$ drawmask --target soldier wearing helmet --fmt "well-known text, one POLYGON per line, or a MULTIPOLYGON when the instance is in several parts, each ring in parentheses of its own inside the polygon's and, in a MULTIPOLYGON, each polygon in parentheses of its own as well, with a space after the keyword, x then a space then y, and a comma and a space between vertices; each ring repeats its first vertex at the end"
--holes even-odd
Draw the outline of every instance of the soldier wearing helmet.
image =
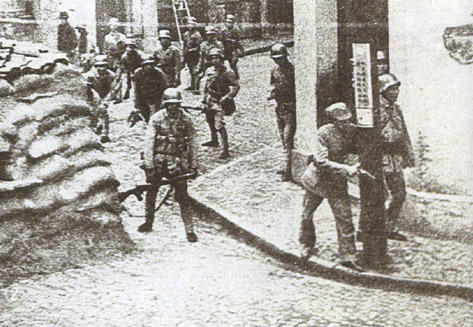
POLYGON ((235 25, 236 21, 236 17, 231 14, 227 14, 225 20, 225 24, 220 33, 220 39, 223 44, 224 48, 224 59, 227 60, 230 66, 233 70, 239 79, 239 74, 237 65, 239 57, 240 57, 244 54, 244 50, 240 42, 240 38, 241 33, 239 28, 235 25))
POLYGON ((69 24, 68 20, 69 16, 67 12, 60 12, 59 19, 60 17, 61 22, 58 26, 57 39, 57 49, 62 52, 66 53, 69 59, 69 60, 73 61, 75 57, 75 51, 77 47, 78 43, 78 38, 76 33, 73 27, 69 24))
POLYGON ((136 43, 134 39, 129 38, 125 42, 126 50, 121 59, 122 71, 126 72, 127 85, 125 93, 123 99, 128 99, 132 84, 132 78, 135 71, 137 69, 141 66, 142 59, 142 55, 137 48, 136 43))
POLYGON ((275 107, 278 129, 285 154, 285 165, 278 172, 282 177, 283 181, 289 181, 291 178, 291 154, 294 147, 294 139, 296 128, 296 107, 295 78, 294 65, 288 59, 288 52, 286 46, 280 43, 272 45, 271 52, 271 57, 277 65, 271 70, 270 81, 271 88, 268 100, 274 99, 276 102, 276 109, 275 107))
MULTIPOLYGON (((151 232, 154 219, 156 197, 163 177, 171 180, 179 176, 195 171, 198 167, 196 134, 191 117, 180 108, 181 100, 181 92, 175 88, 169 88, 164 91, 163 102, 165 109, 153 114, 148 125, 143 156, 147 182, 151 184, 151 189, 146 193, 145 208, 145 223, 139 226, 138 232, 151 232)), ((192 215, 186 181, 172 183, 175 199, 179 204, 188 242, 196 242, 197 238, 193 228, 192 215)))
POLYGON ((224 47, 222 43, 217 39, 217 32, 215 27, 209 25, 205 27, 206 40, 201 44, 201 52, 199 68, 200 68, 200 77, 202 77, 205 72, 211 65, 209 53, 213 48, 217 48, 223 51, 224 47))
POLYGON ((201 45, 203 41, 202 36, 196 28, 196 19, 193 17, 189 17, 187 24, 187 31, 184 33, 183 38, 184 47, 183 50, 184 61, 183 65, 187 65, 191 76, 191 85, 187 89, 198 93, 200 88, 200 80, 199 76, 200 66, 199 68, 201 49, 201 45))
POLYGON ((103 48, 103 52, 107 57, 109 61, 110 69, 115 72, 119 69, 122 55, 125 51, 126 36, 118 30, 119 28, 119 22, 117 18, 111 17, 108 25, 109 33, 105 36, 103 48))
POLYGON ((168 86, 172 87, 176 87, 180 85, 181 59, 180 51, 171 43, 171 35, 169 30, 160 30, 158 36, 159 44, 157 49, 154 53, 155 58, 158 66, 165 74, 168 86))
POLYGON ((387 238, 400 241, 405 241, 408 239, 398 231, 397 226, 398 218, 406 196, 406 188, 403 169, 407 167, 413 167, 415 164, 415 156, 402 112, 397 102, 399 94, 400 82, 393 74, 383 74, 379 76, 380 98, 380 117, 381 137, 383 156, 383 165, 382 169, 387 192, 387 200, 385 204, 386 210, 386 220, 387 238))
POLYGON ((130 123, 133 125, 133 120, 140 116, 147 122, 148 122, 151 115, 159 110, 161 105, 161 100, 164 90, 168 87, 165 75, 162 70, 156 67, 156 62, 153 55, 147 55, 142 62, 142 67, 137 69, 134 74, 133 80, 134 84, 134 103, 135 109, 131 114, 129 118, 130 123))
POLYGON ((325 198, 327 199, 334 215, 338 237, 340 261, 342 265, 357 271, 363 271, 356 263, 355 230, 352 219, 350 200, 348 193, 347 178, 357 175, 358 166, 345 164, 348 154, 355 152, 355 144, 356 126, 350 123, 351 113, 346 104, 340 102, 331 105, 325 109, 327 116, 331 118, 332 122, 321 127, 317 132, 317 142, 315 146, 316 152, 310 157, 309 164, 302 177, 302 181, 305 191, 299 241, 301 245, 301 256, 306 261, 311 255, 316 242, 315 228, 313 221, 313 214, 325 198))
POLYGON ((91 121, 91 125, 100 136, 100 140, 104 143, 110 141, 109 134, 109 117, 107 108, 114 95, 116 88, 116 74, 109 69, 109 64, 105 55, 98 55, 95 59, 93 68, 88 72, 85 75, 87 86, 87 95, 88 103, 94 108, 91 121))
POLYGON ((219 145, 218 138, 218 133, 222 141, 223 149, 220 158, 225 160, 229 155, 229 149, 228 136, 224 120, 226 108, 235 108, 234 98, 237 94, 240 88, 238 80, 232 70, 227 68, 224 64, 223 51, 219 48, 214 48, 209 51, 209 56, 212 66, 208 68, 205 73, 205 77, 204 96, 202 102, 206 108, 205 112, 206 118, 211 134, 211 140, 201 145, 206 146, 210 146, 214 147, 219 145))

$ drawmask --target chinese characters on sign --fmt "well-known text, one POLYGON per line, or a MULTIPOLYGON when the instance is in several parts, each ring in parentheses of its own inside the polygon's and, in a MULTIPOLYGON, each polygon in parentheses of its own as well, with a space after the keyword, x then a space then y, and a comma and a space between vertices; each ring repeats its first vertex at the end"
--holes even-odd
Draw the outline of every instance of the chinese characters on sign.
POLYGON ((353 70, 355 97, 355 105, 357 121, 357 125, 360 127, 364 127, 369 128, 373 127, 373 99, 372 95, 371 72, 370 45, 366 43, 353 43, 353 70))

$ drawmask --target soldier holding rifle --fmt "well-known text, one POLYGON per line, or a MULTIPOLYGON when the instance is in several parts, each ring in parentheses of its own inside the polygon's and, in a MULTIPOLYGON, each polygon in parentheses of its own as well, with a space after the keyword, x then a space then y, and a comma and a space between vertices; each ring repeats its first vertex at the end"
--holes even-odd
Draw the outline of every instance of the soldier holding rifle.
POLYGON ((191 118, 180 108, 182 96, 179 90, 175 88, 167 88, 163 95, 163 103, 165 110, 159 111, 152 116, 147 129, 144 153, 144 166, 147 182, 152 185, 146 195, 145 204, 145 223, 139 226, 138 232, 151 232, 154 219, 156 198, 163 178, 170 180, 175 192, 175 199, 179 204, 188 242, 196 242, 198 237, 194 234, 192 215, 186 181, 173 182, 173 178, 178 181, 178 177, 196 170, 198 166, 196 138, 196 133, 191 118))
POLYGON ((348 165, 344 163, 349 153, 355 153, 355 143, 356 126, 350 122, 351 112, 344 103, 335 103, 326 108, 327 115, 334 121, 323 126, 317 131, 317 142, 315 146, 315 152, 302 178, 303 185, 306 190, 303 202, 303 211, 300 230, 301 257, 306 260, 311 256, 316 240, 315 229, 313 221, 313 214, 326 197, 334 215, 338 239, 340 259, 340 265, 360 272, 364 270, 356 264, 355 230, 352 219, 352 214, 350 200, 348 193, 347 178, 363 172, 357 165, 348 165))

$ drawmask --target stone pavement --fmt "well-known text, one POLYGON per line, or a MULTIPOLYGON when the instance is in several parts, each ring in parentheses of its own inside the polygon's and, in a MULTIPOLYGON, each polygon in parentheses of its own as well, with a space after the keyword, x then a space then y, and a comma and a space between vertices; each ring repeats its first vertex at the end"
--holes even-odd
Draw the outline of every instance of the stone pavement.
MULTIPOLYGON (((200 177, 192 186, 191 195, 198 201, 213 209, 233 223, 274 245, 279 249, 292 254, 299 255, 298 236, 304 190, 297 185, 286 182, 280 182, 280 176, 275 173, 282 164, 282 150, 267 147, 255 153, 218 168, 210 173, 200 177)), ((453 283, 473 287, 473 273, 472 269, 473 255, 470 244, 444 240, 437 240, 408 233, 409 242, 388 241, 388 252, 390 262, 387 268, 377 272, 390 277, 453 283)), ((317 246, 319 254, 310 260, 324 262, 330 266, 335 266, 337 261, 337 243, 334 219, 326 200, 314 215, 318 242, 317 246)), ((353 206, 354 219, 356 227, 360 211, 358 204, 354 201, 353 206)), ((362 243, 357 243, 358 250, 362 249, 362 243)))

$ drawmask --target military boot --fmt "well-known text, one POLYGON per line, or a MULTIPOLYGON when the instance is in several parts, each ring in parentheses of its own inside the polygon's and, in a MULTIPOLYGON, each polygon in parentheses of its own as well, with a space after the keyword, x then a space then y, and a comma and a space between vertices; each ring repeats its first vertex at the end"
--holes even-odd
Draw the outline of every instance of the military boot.
POLYGON ((152 227, 154 220, 154 201, 152 204, 147 201, 146 200, 145 207, 145 223, 144 223, 138 227, 138 232, 145 233, 143 232, 148 232, 152 231, 152 227))
POLYGON ((229 156, 229 150, 228 135, 226 130, 223 126, 223 128, 219 130, 221 137, 222 141, 223 149, 220 156, 218 157, 221 159, 227 159, 229 156))
POLYGON ((217 133, 216 131, 212 131, 211 134, 211 140, 201 144, 203 145, 201 146, 214 147, 218 147, 219 145, 219 143, 217 133))

